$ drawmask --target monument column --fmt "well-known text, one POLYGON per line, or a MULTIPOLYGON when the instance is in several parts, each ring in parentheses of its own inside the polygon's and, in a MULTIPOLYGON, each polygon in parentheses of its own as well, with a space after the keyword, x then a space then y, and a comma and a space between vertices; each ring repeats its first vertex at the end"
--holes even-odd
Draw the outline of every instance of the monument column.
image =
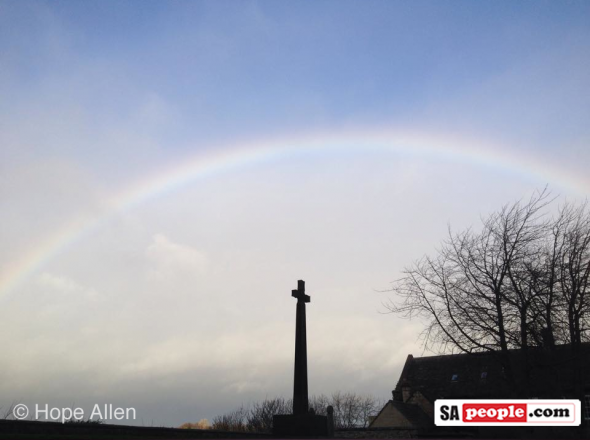
POLYGON ((292 296, 297 298, 296 315, 295 353, 294 372, 293 401, 293 414, 274 414, 272 431, 275 438, 296 437, 324 437, 333 436, 333 432, 328 430, 328 417, 309 412, 307 368, 306 322, 306 303, 310 302, 310 297, 305 294, 305 284, 303 280, 299 280, 297 289, 292 291, 292 296))
POLYGON ((295 361, 294 368, 293 415, 308 414, 308 391, 307 368, 306 324, 306 311, 305 304, 310 302, 310 297, 305 294, 305 281, 299 280, 297 289, 292 291, 292 296, 297 298, 296 313, 295 361))

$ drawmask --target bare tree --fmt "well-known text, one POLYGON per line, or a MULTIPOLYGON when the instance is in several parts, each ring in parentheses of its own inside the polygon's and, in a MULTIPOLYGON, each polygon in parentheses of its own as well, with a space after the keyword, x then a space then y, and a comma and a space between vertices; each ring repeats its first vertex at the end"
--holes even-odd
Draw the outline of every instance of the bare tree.
MULTIPOLYGON (((331 405, 334 410, 334 423, 336 428, 351 428, 368 426, 370 416, 375 415, 382 406, 381 402, 373 396, 350 393, 336 392, 329 397, 325 395, 310 396, 310 408, 314 408, 315 413, 321 415, 327 415, 327 407, 331 405)), ((249 408, 243 406, 222 416, 216 416, 213 420, 212 429, 228 431, 271 432, 273 414, 292 414, 292 400, 279 397, 252 404, 249 408)))
POLYGON ((326 416, 327 414, 327 407, 332 404, 330 398, 323 394, 319 395, 315 395, 311 396, 309 400, 309 404, 310 408, 313 408, 316 414, 326 416))
POLYGON ((588 328, 589 287, 590 267, 590 217, 586 210, 586 204, 576 208, 566 204, 560 213, 563 220, 563 245, 560 257, 559 272, 559 280, 564 301, 567 308, 567 322, 569 333, 569 339, 573 346, 579 346, 583 340, 588 328))
MULTIPOLYGON (((13 401, 8 408, 2 413, 0 413, 0 420, 8 420, 15 417, 14 416, 13 412, 14 410, 15 404, 13 401)), ((2 407, 0 407, 0 411, 2 411, 2 407)))
POLYGON ((590 216, 587 211, 587 204, 577 207, 566 204, 560 213, 560 217, 563 230, 562 237, 563 243, 559 257, 559 279, 565 318, 560 321, 566 323, 572 351, 574 376, 574 382, 576 386, 576 393, 583 402, 584 396, 582 386, 582 374, 581 343, 586 340, 589 327, 588 311, 590 304, 590 288, 589 284, 590 272, 590 216))
POLYGON ((404 276, 393 284, 392 290, 397 297, 386 305, 390 311, 407 318, 418 317, 425 320, 426 326, 423 335, 425 346, 439 352, 461 352, 470 353, 486 351, 496 353, 504 366, 506 377, 516 394, 529 395, 529 347, 544 345, 553 347, 556 342, 577 345, 585 338, 588 327, 588 279, 590 275, 590 219, 585 204, 577 208, 567 204, 561 209, 555 219, 548 218, 547 208, 554 200, 545 189, 533 195, 528 201, 514 203, 483 219, 479 232, 470 229, 454 235, 449 228, 449 236, 433 257, 426 256, 404 270, 404 276), (509 349, 519 349, 521 353, 520 376, 523 380, 515 382, 509 349))
POLYGON ((243 432, 247 430, 247 423, 248 409, 242 406, 238 409, 230 412, 221 416, 217 416, 213 419, 212 424, 212 429, 218 430, 243 432))
POLYGON ((341 392, 335 392, 330 398, 326 398, 327 404, 332 406, 334 410, 334 424, 336 429, 364 427, 368 426, 369 421, 369 417, 375 415, 380 407, 381 402, 374 397, 367 395, 361 395, 349 392, 345 393, 341 392))
POLYGON ((359 413, 360 415, 359 426, 364 428, 368 426, 372 417, 376 415, 383 406, 383 402, 377 399, 374 396, 366 395, 360 397, 360 408, 359 413))
POLYGON ((254 403, 250 409, 247 418, 247 427, 248 431, 259 432, 271 432, 272 430, 273 415, 278 414, 289 414, 292 410, 292 399, 287 400, 283 398, 276 398, 272 399, 266 399, 261 402, 254 403))

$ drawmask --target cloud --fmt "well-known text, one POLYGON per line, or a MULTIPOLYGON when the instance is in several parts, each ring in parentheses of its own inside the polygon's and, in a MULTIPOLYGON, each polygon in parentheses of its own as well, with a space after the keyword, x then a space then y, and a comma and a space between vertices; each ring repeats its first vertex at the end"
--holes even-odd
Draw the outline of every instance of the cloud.
POLYGON ((53 274, 52 273, 44 272, 38 279, 40 286, 54 292, 69 294, 74 294, 87 292, 87 289, 86 289, 71 279, 66 277, 53 274))
POLYGON ((200 251, 189 246, 173 242, 162 234, 157 234, 153 236, 153 240, 146 250, 146 256, 151 264, 150 276, 159 281, 171 280, 177 277, 204 275, 207 271, 209 263, 207 255, 200 251))

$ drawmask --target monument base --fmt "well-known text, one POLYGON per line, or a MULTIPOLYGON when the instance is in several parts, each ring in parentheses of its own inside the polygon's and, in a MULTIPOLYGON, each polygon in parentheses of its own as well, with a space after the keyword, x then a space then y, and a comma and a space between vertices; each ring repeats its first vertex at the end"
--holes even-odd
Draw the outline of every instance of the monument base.
POLYGON ((304 414, 300 415, 273 415, 273 429, 272 434, 276 437, 328 437, 328 417, 314 414, 304 414))

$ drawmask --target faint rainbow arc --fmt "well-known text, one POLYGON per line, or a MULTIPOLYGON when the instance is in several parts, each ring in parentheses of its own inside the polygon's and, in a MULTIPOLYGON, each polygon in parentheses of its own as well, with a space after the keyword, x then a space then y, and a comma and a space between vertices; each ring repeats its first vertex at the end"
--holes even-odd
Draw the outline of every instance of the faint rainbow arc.
POLYGON ((205 155, 198 154, 191 159, 169 168, 163 172, 133 184, 110 199, 108 203, 109 209, 99 217, 80 217, 69 222, 37 246, 6 267, 0 274, 0 300, 12 291, 75 240, 93 231, 110 218, 127 209, 131 208, 163 193, 182 187, 199 178, 210 176, 222 171, 283 157, 290 154, 308 154, 316 151, 373 150, 408 154, 414 156, 437 156, 464 161, 473 164, 495 167, 553 183, 587 196, 590 182, 586 179, 547 165, 532 157, 523 157, 506 152, 506 148, 499 145, 466 138, 439 134, 435 135, 404 131, 361 131, 337 133, 317 133, 305 136, 236 143, 216 150, 205 155))

